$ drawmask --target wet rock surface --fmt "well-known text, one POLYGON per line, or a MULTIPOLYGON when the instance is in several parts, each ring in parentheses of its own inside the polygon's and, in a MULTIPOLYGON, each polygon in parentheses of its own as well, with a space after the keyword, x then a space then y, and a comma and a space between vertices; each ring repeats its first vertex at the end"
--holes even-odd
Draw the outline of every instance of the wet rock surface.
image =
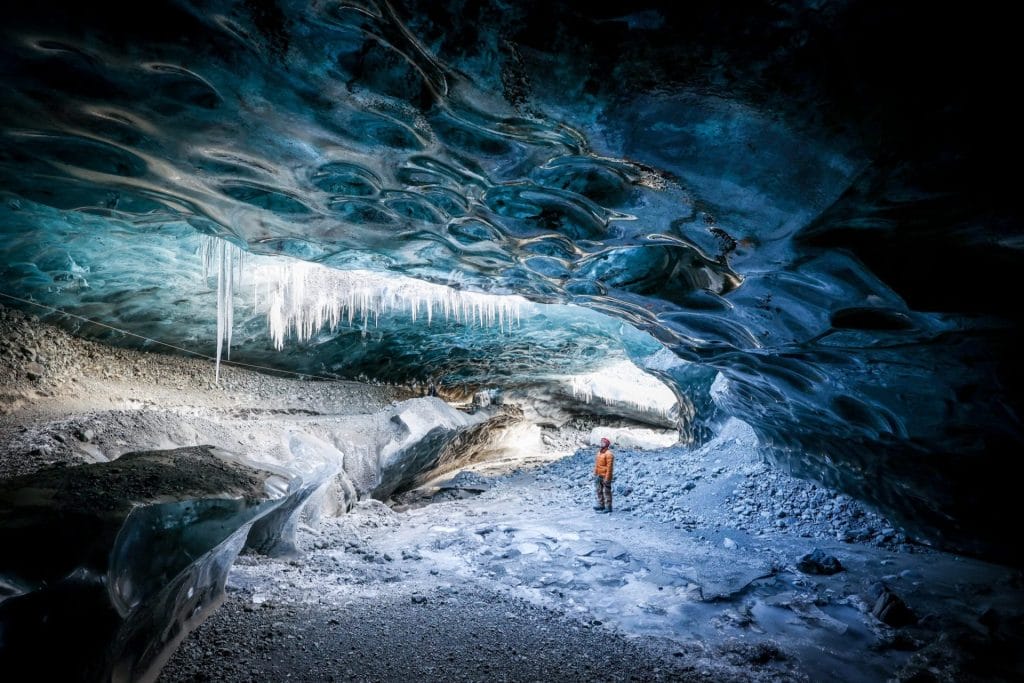
POLYGON ((872 584, 868 594, 872 603, 871 614, 880 621, 890 626, 897 628, 917 623, 918 619, 902 599, 887 586, 883 583, 872 584))

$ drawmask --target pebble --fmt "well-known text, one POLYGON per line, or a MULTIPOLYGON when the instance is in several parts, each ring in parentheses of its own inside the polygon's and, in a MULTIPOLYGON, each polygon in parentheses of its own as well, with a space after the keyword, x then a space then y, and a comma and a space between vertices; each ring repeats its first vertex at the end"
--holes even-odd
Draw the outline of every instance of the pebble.
POLYGON ((40 364, 36 362, 29 362, 25 367, 26 376, 31 380, 38 380, 42 378, 45 372, 45 368, 40 364))

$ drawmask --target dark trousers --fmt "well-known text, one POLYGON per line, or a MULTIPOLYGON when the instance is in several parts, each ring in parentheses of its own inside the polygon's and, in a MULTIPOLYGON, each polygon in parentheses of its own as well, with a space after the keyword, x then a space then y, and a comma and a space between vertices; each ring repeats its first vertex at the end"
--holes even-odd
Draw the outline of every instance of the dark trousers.
POLYGON ((607 507, 608 510, 612 509, 612 495, 611 482, 605 480, 601 477, 595 475, 595 482, 598 505, 602 507, 607 507))

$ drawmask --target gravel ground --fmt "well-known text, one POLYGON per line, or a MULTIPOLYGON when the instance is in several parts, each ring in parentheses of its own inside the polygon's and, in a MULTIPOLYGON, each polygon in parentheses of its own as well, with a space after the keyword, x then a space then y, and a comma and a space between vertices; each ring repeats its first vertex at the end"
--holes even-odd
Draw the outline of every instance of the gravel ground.
MULTIPOLYGON (((910 539, 893 524, 858 501, 809 481, 793 478, 748 455, 757 450, 757 439, 750 428, 737 421, 723 426, 721 437, 698 449, 678 447, 651 451, 615 447, 617 477, 612 489, 619 513, 653 519, 689 531, 700 529, 713 533, 727 527, 756 536, 783 533, 809 539, 837 540, 849 543, 869 543, 877 547, 906 552, 928 552, 928 548, 910 539)), ((554 462, 540 471, 541 478, 566 479, 584 496, 593 487, 591 481, 578 475, 591 467, 594 455, 591 449, 584 449, 567 458, 554 462)))
POLYGON ((539 681, 568 680, 665 681, 672 680, 712 681, 729 680, 701 673, 664 651, 660 652, 592 623, 472 585, 434 590, 429 597, 400 586, 390 592, 347 600, 343 606, 283 605, 268 601, 256 608, 242 596, 234 596, 181 647, 163 671, 160 681, 165 683, 195 681, 349 681, 539 681))
POLYGON ((252 413, 256 417, 267 414, 360 414, 379 409, 380 405, 417 396, 406 387, 346 381, 306 381, 268 375, 229 365, 222 366, 220 383, 215 383, 213 363, 205 359, 116 348, 74 337, 59 328, 40 322, 38 318, 0 305, 0 416, 16 414, 19 422, 34 417, 62 417, 77 410, 95 410, 99 405, 114 409, 174 408, 209 409, 252 413))
POLYGON ((451 478, 449 486, 464 485, 462 497, 443 487, 429 505, 402 506, 400 513, 377 501, 361 501, 351 513, 299 528, 300 557, 287 561, 251 556, 239 557, 228 581, 227 606, 187 638, 165 668, 162 681, 204 680, 553 681, 571 680, 788 681, 908 681, 1015 680, 1024 663, 1006 644, 1020 643, 1024 581, 1019 572, 948 555, 911 543, 850 539, 834 530, 868 522, 883 530, 885 522, 861 506, 784 475, 765 476, 747 425, 732 423, 714 440, 699 450, 619 451, 616 474, 619 502, 612 516, 592 512, 592 449, 544 466, 493 477, 472 473, 451 478), (770 499, 751 501, 758 515, 737 514, 737 496, 753 498, 765 488, 748 484, 760 478, 776 489, 770 499), (780 528, 766 511, 788 508, 802 523, 780 528))

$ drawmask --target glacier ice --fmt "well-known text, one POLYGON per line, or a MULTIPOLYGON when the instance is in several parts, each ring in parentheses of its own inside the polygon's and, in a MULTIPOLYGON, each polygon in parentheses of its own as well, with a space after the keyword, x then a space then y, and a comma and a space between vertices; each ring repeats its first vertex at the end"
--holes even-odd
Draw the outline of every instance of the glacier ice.
POLYGON ((611 405, 621 404, 642 412, 649 412, 669 418, 679 413, 676 393, 660 380, 643 371, 630 361, 623 359, 606 364, 591 372, 579 374, 568 378, 573 396, 587 403, 598 401, 611 405))
MULTIPOLYGON (((151 680, 183 637, 221 603, 228 570, 253 528, 275 511, 300 505, 317 482, 287 468, 272 472, 243 464, 244 460, 204 446, 125 454, 115 461, 47 470, 5 481, 0 488, 0 543, 6 550, 0 558, 0 664, 2 672, 32 672, 43 680, 151 680)), ((287 531, 287 524, 265 524, 260 538, 268 545, 271 531, 287 531)))
MULTIPOLYGON (((661 22, 612 21, 568 3, 481 1, 479 13, 445 1, 279 2, 270 26, 246 3, 149 3, 154 20, 128 23, 114 4, 69 4, 56 14, 46 3, 14 3, 0 24, 5 106, 0 107, 0 224, 4 290, 147 338, 144 342, 80 320, 64 322, 83 334, 122 344, 153 345, 153 339, 208 356, 227 345, 236 359, 309 375, 421 380, 436 368, 451 383, 523 385, 553 374, 589 372, 623 348, 606 322, 584 324, 567 303, 611 314, 706 372, 664 367, 658 375, 699 396, 695 413, 740 415, 794 468, 956 538, 969 526, 998 544, 999 502, 1014 497, 980 476, 1020 450, 1022 434, 1016 369, 1021 323, 1013 298, 1021 257, 1014 175, 1001 172, 1013 109, 985 106, 1011 44, 954 9, 926 13, 935 30, 917 31, 922 14, 908 4, 880 14, 857 0, 822 12, 819 3, 759 3, 749 12, 722 13, 715 3, 661 3, 661 22), (254 253, 290 256, 332 268, 400 274, 439 284, 454 272, 466 291, 520 294, 551 308, 503 336, 392 322, 318 335, 278 353, 246 311, 224 307, 211 333, 213 292, 196 291, 189 256, 197 233, 216 236, 254 253), (716 403, 706 393, 718 371, 730 385, 716 403), (913 477, 915 496, 891 482, 913 477)), ((338 306, 326 302, 324 311, 280 312, 277 336, 302 335, 338 306)), ((239 294, 227 271, 219 295, 239 294)), ((419 305, 417 320, 439 313, 419 305)))
POLYGON ((213 272, 217 281, 216 308, 216 361, 215 378, 219 382, 221 359, 226 350, 226 358, 230 360, 230 353, 233 325, 233 291, 240 285, 239 281, 243 270, 243 260, 245 252, 225 240, 208 237, 201 242, 200 253, 206 278, 213 272))
MULTIPOLYGON (((286 462, 273 465, 263 462, 259 464, 261 468, 278 474, 279 489, 276 493, 282 498, 281 504, 253 522, 245 543, 245 547, 261 554, 275 557, 295 555, 297 551, 295 536, 300 517, 316 494, 320 493, 332 479, 342 470, 344 457, 336 448, 312 436, 301 432, 294 431, 286 434, 287 450, 291 457, 286 462)), ((314 519, 320 512, 314 509, 309 516, 314 519)))

